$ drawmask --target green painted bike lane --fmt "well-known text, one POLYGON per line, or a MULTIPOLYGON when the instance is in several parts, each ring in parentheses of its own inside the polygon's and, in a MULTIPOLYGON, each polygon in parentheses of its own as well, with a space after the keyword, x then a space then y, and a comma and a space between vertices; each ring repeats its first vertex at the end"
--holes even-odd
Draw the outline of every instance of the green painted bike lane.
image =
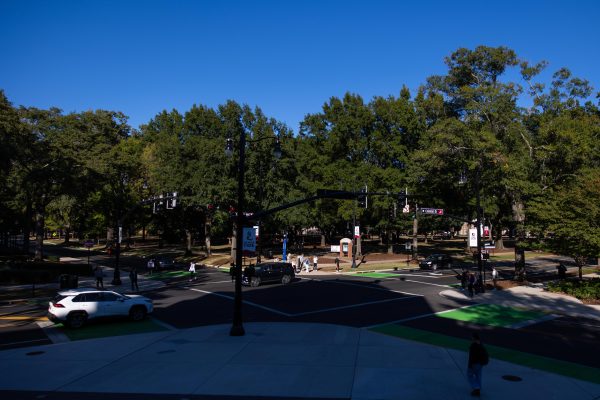
MULTIPOLYGON (((438 313, 430 319, 440 318, 469 324, 461 327, 459 332, 464 333, 484 326, 506 328, 523 323, 544 320, 548 315, 542 312, 488 304, 480 304, 446 312, 438 313)), ((587 381, 600 384, 600 369, 592 367, 537 354, 530 353, 492 344, 485 342, 491 358, 587 381)), ((452 335, 419 328, 401 323, 391 323, 370 328, 372 331, 400 338, 463 351, 468 351, 470 340, 452 335)), ((518 330, 510 330, 516 334, 518 336, 518 330)))

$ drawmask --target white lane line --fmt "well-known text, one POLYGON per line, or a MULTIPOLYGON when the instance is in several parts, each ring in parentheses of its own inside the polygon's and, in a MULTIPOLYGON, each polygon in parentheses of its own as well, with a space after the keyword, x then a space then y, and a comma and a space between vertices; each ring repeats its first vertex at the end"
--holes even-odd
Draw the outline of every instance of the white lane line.
MULTIPOLYGON (((245 300, 243 300, 243 303, 259 308, 284 316, 291 317, 295 315, 287 313, 268 307, 263 306, 259 304, 245 300)), ((224 294, 207 291, 202 290, 194 288, 190 288, 188 289, 194 291, 198 292, 217 296, 225 298, 232 300, 234 300, 233 296, 226 295, 224 294)))
POLYGON ((363 329, 371 329, 376 327, 383 326, 391 324, 397 324, 406 322, 427 317, 446 313, 461 309, 476 306, 474 305, 468 305, 451 309, 446 310, 432 313, 423 314, 416 316, 383 323, 377 324, 370 326, 363 327, 363 329))
POLYGON ((416 283, 426 285, 436 286, 439 287, 450 288, 450 286, 448 285, 444 285, 432 283, 419 281, 405 279, 407 280, 404 281, 409 282, 416 283))
POLYGON ((416 297, 421 297, 419 296, 412 296, 408 297, 405 297, 392 299, 388 299, 376 301, 362 303, 336 307, 329 308, 312 311, 297 313, 292 315, 293 317, 320 313, 340 310, 344 309, 360 307, 362 306, 376 304, 384 303, 388 302, 412 299, 416 297))
POLYGON ((413 293, 383 288, 377 287, 373 287, 368 284, 367 285, 358 283, 348 282, 344 282, 336 280, 322 280, 314 278, 301 278, 299 279, 312 280, 324 283, 333 283, 343 285, 353 286, 357 286, 363 288, 388 292, 406 295, 416 297, 424 297, 424 295, 420 294, 413 293))

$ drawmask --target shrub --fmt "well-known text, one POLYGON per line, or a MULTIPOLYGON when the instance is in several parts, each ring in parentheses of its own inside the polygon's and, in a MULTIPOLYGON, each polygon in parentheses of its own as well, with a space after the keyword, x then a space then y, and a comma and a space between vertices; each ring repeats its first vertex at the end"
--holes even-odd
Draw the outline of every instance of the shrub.
POLYGON ((581 300, 600 300, 600 279, 596 278, 593 279, 580 281, 578 280, 569 280, 552 282, 548 284, 548 289, 552 292, 558 292, 567 294, 575 297, 581 300))

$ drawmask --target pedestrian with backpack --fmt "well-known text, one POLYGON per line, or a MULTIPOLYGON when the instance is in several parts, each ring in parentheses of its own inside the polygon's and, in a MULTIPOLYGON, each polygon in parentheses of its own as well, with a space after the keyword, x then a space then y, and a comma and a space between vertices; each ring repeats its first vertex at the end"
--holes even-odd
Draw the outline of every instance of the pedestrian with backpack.
POLYGON ((480 397, 482 385, 482 370, 489 362, 489 356, 485 348, 482 344, 478 332, 472 332, 472 341, 469 350, 469 354, 467 376, 472 390, 471 392, 471 396, 480 397))

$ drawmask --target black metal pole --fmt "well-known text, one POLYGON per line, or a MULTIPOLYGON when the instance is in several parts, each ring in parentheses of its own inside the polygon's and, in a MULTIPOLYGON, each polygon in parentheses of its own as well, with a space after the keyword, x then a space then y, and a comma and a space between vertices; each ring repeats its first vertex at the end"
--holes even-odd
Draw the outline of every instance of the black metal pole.
POLYGON ((115 256, 114 273, 112 282, 110 283, 113 285, 121 285, 122 283, 120 277, 120 270, 119 266, 120 256, 120 235, 119 235, 122 223, 120 219, 119 219, 116 233, 117 239, 116 237, 115 256))
POLYGON ((482 279, 483 284, 482 291, 485 291, 485 282, 483 270, 481 240, 481 215, 480 192, 480 182, 481 166, 478 167, 476 174, 476 193, 477 231, 477 254, 478 270, 480 275, 482 279))
POLYGON ((242 251, 243 231, 244 217, 243 213, 244 203, 244 183, 245 161, 245 150, 246 142, 245 131, 240 132, 238 170, 238 190, 236 226, 236 239, 235 243, 236 249, 235 284, 233 323, 230 332, 230 336, 244 336, 245 332, 242 319, 242 287, 241 283, 242 277, 242 251))
POLYGON ((356 268, 356 238, 356 206, 357 200, 354 201, 353 218, 353 222, 352 243, 352 261, 351 268, 356 268))

